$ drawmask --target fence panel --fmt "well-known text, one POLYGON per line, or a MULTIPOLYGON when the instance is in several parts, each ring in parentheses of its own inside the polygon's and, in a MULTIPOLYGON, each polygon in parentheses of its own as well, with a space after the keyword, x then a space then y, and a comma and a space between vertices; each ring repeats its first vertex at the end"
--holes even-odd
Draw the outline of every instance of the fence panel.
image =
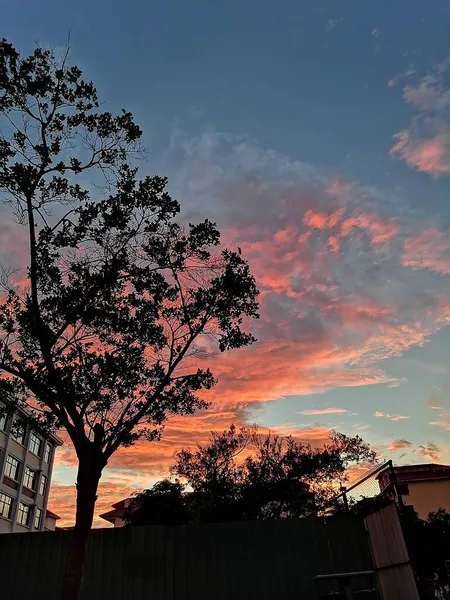
POLYGON ((384 600, 419 600, 417 588, 403 534, 395 505, 392 504, 366 517, 366 522, 371 542, 374 559, 384 600))
MULTIPOLYGON (((192 525, 181 527, 138 527, 92 531, 89 539, 82 600, 149 600, 229 600, 247 600, 252 597, 261 600, 297 600, 301 598, 318 599, 318 590, 314 579, 317 575, 373 569, 369 545, 363 519, 350 514, 337 517, 276 521, 192 525)), ((58 600, 58 593, 70 531, 0 535, 0 596, 2 600, 22 600, 27 597, 36 600, 58 600)))

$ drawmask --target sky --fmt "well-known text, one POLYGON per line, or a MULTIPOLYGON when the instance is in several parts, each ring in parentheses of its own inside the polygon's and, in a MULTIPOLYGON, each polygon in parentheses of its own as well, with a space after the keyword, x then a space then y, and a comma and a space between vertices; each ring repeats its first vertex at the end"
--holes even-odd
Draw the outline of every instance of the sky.
MULTIPOLYGON (((448 41, 449 3, 443 0, 358 0, 232 0, 222 3, 205 0, 55 1, 17 3, 7 0, 2 5, 2 33, 26 55, 37 43, 63 48, 70 30, 71 58, 96 85, 108 111, 131 110, 143 130, 148 151, 140 172, 169 175, 170 190, 181 202, 185 219, 216 219, 226 245, 242 248, 260 288, 261 319, 253 326, 258 342, 251 347, 216 357, 211 366, 220 383, 207 395, 213 406, 201 415, 170 421, 160 444, 141 443, 117 454, 106 470, 100 488, 97 514, 133 491, 140 490, 167 473, 175 449, 207 440, 208 431, 252 423, 320 445, 332 429, 364 437, 382 457, 400 464, 438 462, 450 464, 450 49, 448 41)), ((76 465, 70 444, 58 450, 49 507, 69 523, 73 517, 76 465)), ((3 260, 15 255, 15 241, 4 213, 0 222, 0 246, 3 260)))

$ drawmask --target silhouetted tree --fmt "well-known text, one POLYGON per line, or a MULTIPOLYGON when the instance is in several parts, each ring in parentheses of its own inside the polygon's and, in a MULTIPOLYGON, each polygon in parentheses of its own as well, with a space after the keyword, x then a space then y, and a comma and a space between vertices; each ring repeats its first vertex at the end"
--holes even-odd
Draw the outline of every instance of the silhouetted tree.
POLYGON ((450 561, 450 514, 443 508, 429 514, 427 519, 423 520, 412 510, 405 511, 402 520, 402 527, 411 561, 418 580, 420 590, 424 595, 428 593, 428 582, 437 577, 443 587, 448 581, 449 575, 446 561, 450 561))
MULTIPOLYGON (((232 425, 229 430, 222 433, 212 433, 210 443, 192 450, 185 449, 176 454, 176 461, 172 469, 173 475, 185 482, 186 486, 177 500, 182 500, 188 520, 202 522, 265 519, 296 518, 317 514, 325 509, 336 492, 336 483, 345 480, 348 467, 355 463, 374 460, 375 455, 359 436, 351 438, 339 433, 333 433, 328 443, 318 448, 298 442, 294 438, 259 434, 255 428, 238 430, 232 425)), ((154 497, 156 488, 137 496, 126 519, 131 524, 157 523, 156 513, 151 513, 151 505, 144 501, 149 496, 154 497)))
POLYGON ((40 427, 65 428, 78 457, 76 522, 70 542, 61 598, 73 600, 79 596, 87 537, 92 523, 99 479, 111 455, 121 446, 129 446, 141 438, 151 441, 159 439, 167 415, 187 415, 207 405, 197 394, 216 383, 210 370, 198 368, 198 359, 212 354, 210 349, 228 350, 250 344, 255 338, 242 330, 243 317, 257 317, 257 290, 247 264, 238 251, 211 251, 221 242, 216 225, 207 220, 184 228, 174 220, 180 211, 179 203, 167 193, 165 177, 149 176, 140 179, 128 160, 139 148, 141 132, 128 111, 117 115, 100 111, 96 87, 83 79, 79 68, 67 65, 67 55, 57 60, 53 51, 37 47, 31 56, 22 59, 11 43, 0 42, 0 180, 1 200, 13 208, 18 222, 26 228, 29 248, 28 270, 18 287, 5 273, 0 308, 0 381, 19 405, 27 406, 40 427), (92 184, 88 183, 87 172, 92 170, 92 184))
POLYGON ((172 481, 165 479, 155 484, 150 488, 135 496, 126 511, 123 518, 127 524, 140 525, 179 525, 188 523, 192 518, 189 509, 189 503, 184 492, 185 486, 178 481, 172 481))

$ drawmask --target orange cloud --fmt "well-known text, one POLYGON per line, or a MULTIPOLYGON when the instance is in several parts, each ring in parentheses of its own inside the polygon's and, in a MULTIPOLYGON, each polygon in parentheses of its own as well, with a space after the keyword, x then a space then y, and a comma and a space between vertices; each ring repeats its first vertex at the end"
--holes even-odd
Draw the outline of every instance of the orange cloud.
POLYGON ((397 450, 410 448, 413 444, 409 441, 404 439, 393 440, 388 446, 388 449, 392 451, 397 451, 397 450))
POLYGON ((425 445, 419 446, 418 451, 419 456, 431 459, 435 463, 440 463, 440 454, 441 452, 439 447, 435 443, 429 442, 425 445))
MULTIPOLYGON (((93 527, 110 527, 112 526, 98 516, 98 515, 111 509, 111 505, 127 497, 140 490, 133 486, 131 481, 127 484, 126 482, 120 483, 113 482, 102 479, 99 485, 98 494, 98 500, 96 504, 93 527)), ((71 526, 74 524, 74 519, 76 503, 76 492, 75 485, 65 485, 53 482, 51 488, 48 505, 49 509, 61 517, 61 520, 56 523, 59 527, 71 526)))

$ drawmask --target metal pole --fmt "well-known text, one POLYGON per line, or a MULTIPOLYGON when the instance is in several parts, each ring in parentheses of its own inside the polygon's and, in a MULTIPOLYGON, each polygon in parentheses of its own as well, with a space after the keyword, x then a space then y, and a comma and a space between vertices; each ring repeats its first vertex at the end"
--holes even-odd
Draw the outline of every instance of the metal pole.
POLYGON ((403 517, 405 506, 401 494, 399 493, 397 477, 395 471, 392 460, 388 461, 390 471, 391 479, 394 490, 395 498, 397 500, 399 511, 403 517))

